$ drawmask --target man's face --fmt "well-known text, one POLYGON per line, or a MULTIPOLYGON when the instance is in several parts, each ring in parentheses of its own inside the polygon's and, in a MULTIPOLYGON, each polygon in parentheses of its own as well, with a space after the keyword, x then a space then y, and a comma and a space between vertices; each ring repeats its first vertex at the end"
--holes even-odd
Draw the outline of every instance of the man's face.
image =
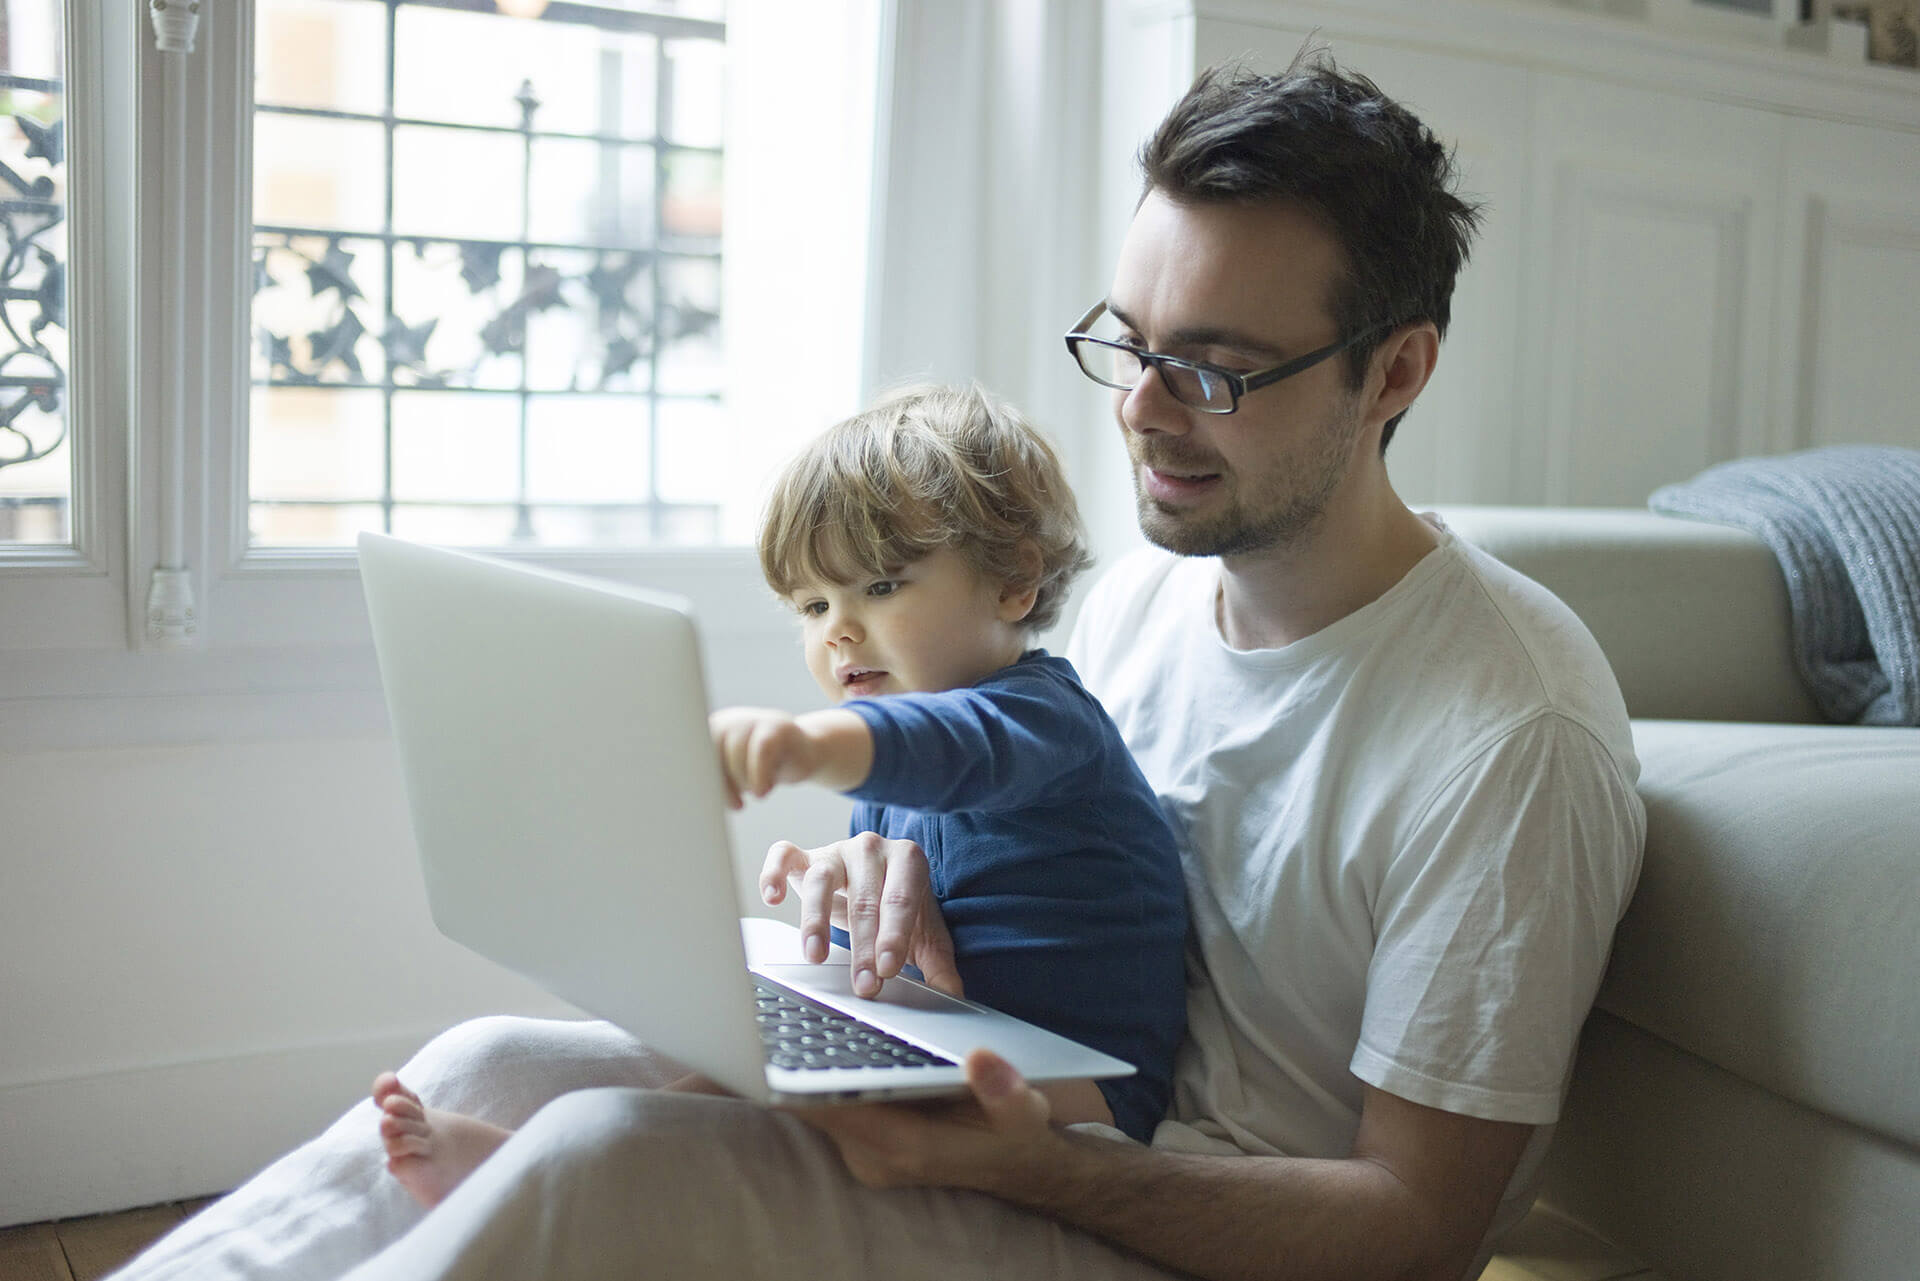
MULTIPOLYGON (((1347 477, 1361 432, 1360 396, 1346 385, 1346 357, 1336 357, 1247 396, 1231 416, 1204 414, 1175 400, 1152 371, 1130 392, 1116 392, 1116 411, 1132 462, 1141 528, 1150 541, 1177 553, 1198 556, 1231 556, 1294 545, 1312 531, 1347 477)), ((1180 205, 1155 191, 1139 207, 1121 251, 1107 304, 1127 340, 1154 351, 1250 373, 1274 366, 1340 338, 1327 306, 1332 284, 1345 265, 1337 242, 1309 213, 1290 203, 1180 205)))

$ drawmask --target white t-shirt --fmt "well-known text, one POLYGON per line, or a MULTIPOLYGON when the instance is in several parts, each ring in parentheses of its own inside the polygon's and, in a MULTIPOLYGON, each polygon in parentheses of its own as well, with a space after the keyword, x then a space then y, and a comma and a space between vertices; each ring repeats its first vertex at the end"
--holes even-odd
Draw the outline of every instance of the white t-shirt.
POLYGON ((1174 1102, 1154 1144, 1186 1150, 1333 1158, 1349 1155, 1366 1083, 1418 1103, 1470 1116, 1540 1125, 1495 1220, 1496 1232, 1525 1212, 1568 1080, 1575 1044, 1639 871, 1645 824, 1624 701, 1596 641, 1551 593, 1438 527, 1439 544, 1382 597, 1316 633, 1279 649, 1232 650, 1215 623, 1220 563, 1145 549, 1121 561, 1094 587, 1079 616, 1067 654, 1118 724, 1180 836, 1191 907, 1187 1038, 1176 1064, 1174 1102))

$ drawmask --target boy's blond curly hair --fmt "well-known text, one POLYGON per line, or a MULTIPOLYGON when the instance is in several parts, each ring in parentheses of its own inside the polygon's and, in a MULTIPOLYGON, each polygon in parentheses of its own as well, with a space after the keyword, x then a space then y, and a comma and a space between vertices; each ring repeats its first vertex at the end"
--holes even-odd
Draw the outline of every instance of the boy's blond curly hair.
POLYGON ((916 386, 891 393, 871 408, 830 428, 781 470, 761 524, 759 554, 766 581, 782 597, 804 582, 845 583, 884 576, 941 547, 954 550, 985 577, 1019 588, 1036 586, 1036 599, 1023 625, 1036 632, 1056 622, 1073 578, 1092 564, 1076 505, 1054 450, 1014 408, 976 385, 916 386))

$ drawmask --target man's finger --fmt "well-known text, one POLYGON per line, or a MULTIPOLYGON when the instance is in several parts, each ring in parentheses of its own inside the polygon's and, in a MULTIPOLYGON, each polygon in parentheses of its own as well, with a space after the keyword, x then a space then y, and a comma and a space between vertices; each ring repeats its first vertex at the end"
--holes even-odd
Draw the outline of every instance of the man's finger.
POLYGON ((852 988, 861 997, 875 997, 881 988, 881 976, 875 972, 875 954, 890 867, 885 852, 886 841, 868 832, 846 843, 844 847, 846 928, 852 957, 852 988))
POLYGON ((938 990, 956 997, 964 996, 964 984, 958 971, 951 938, 936 900, 929 895, 923 903, 913 949, 913 960, 921 971, 923 981, 938 990))
POLYGON ((830 950, 830 930, 836 892, 845 887, 846 869, 840 860, 821 856, 825 851, 813 851, 808 869, 800 883, 800 927, 803 954, 808 961, 818 964, 826 960, 830 950))
POLYGON ((758 885, 763 900, 770 905, 776 905, 785 899, 790 879, 804 874, 810 861, 806 852, 790 841, 778 841, 769 847, 759 878, 758 885))
POLYGON ((921 926, 923 904, 932 901, 928 862, 920 848, 910 840, 888 840, 879 850, 884 860, 883 883, 877 908, 874 961, 876 977, 881 980, 893 977, 913 958, 921 926))

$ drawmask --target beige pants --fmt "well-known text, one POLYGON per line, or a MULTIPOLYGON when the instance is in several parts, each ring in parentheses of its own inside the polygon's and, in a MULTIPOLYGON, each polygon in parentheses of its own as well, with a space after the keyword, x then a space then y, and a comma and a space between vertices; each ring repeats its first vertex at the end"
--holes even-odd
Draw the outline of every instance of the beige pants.
POLYGON ((514 1137, 432 1213, 419 1212, 385 1172, 372 1105, 360 1104, 331 1128, 162 1240, 120 1275, 121 1281, 277 1279, 329 1281, 351 1270, 351 1281, 661 1278, 1013 1277, 1162 1279, 1172 1275, 1077 1231, 976 1194, 918 1190, 871 1191, 853 1182, 829 1142, 793 1118, 738 1100, 648 1090, 683 1073, 607 1024, 485 1018, 456 1028, 430 1042, 400 1073, 430 1106, 462 1110, 518 1129, 514 1137))

